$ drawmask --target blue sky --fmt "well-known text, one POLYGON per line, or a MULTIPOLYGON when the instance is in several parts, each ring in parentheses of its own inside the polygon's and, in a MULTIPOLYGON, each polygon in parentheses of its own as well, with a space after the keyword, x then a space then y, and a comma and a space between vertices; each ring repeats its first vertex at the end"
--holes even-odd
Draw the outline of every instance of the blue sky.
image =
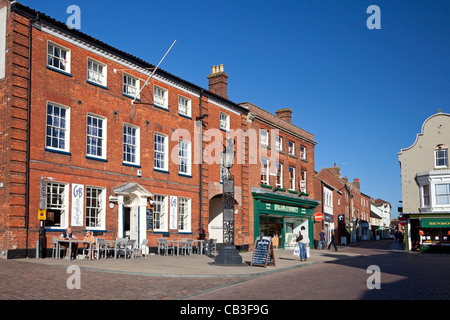
POLYGON ((18 1, 63 22, 70 16, 65 12, 69 5, 78 5, 81 10, 81 31, 156 65, 175 39, 176 44, 161 66, 165 70, 207 89, 207 78, 212 65, 223 64, 228 75, 228 98, 236 103, 248 101, 273 113, 280 108, 292 108, 294 124, 314 134, 317 145, 315 151, 315 167, 318 172, 324 167, 340 165, 343 176, 360 179, 362 193, 389 201, 393 207, 393 218, 397 216, 397 207, 401 198, 401 184, 398 151, 412 145, 424 121, 440 108, 445 112, 450 112, 450 60, 448 56, 450 41, 450 0, 413 1, 387 0, 365 0, 229 1, 202 0, 140 1, 135 0, 121 1, 64 1, 23 0, 18 1), (367 7, 375 4, 381 9, 381 30, 370 30, 366 27, 367 7))

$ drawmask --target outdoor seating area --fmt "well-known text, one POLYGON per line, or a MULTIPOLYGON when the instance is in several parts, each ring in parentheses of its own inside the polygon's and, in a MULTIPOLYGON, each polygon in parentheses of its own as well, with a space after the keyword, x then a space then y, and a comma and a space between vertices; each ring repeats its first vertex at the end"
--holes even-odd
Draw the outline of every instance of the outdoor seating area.
MULTIPOLYGON (((76 258, 80 258, 80 251, 82 258, 91 260, 94 259, 104 259, 111 258, 118 259, 123 257, 125 259, 134 259, 138 257, 146 258, 149 250, 148 244, 149 240, 145 238, 140 244, 135 240, 124 238, 118 238, 115 240, 107 240, 103 238, 95 238, 95 243, 76 239, 62 239, 57 237, 53 237, 52 256, 53 259, 59 259, 65 257, 70 260, 76 258), (70 251, 75 254, 68 254, 70 251)), ((183 255, 190 256, 196 253, 200 255, 212 255, 218 253, 216 248, 217 240, 215 239, 198 240, 192 239, 170 240, 166 238, 159 238, 157 244, 157 254, 164 256, 172 255, 177 256, 183 255)))
POLYGON ((195 253, 202 255, 204 254, 211 255, 218 252, 216 247, 217 239, 198 240, 192 239, 170 240, 165 238, 158 238, 158 244, 157 251, 158 255, 162 255, 167 256, 170 254, 178 256, 183 255, 191 255, 195 253))

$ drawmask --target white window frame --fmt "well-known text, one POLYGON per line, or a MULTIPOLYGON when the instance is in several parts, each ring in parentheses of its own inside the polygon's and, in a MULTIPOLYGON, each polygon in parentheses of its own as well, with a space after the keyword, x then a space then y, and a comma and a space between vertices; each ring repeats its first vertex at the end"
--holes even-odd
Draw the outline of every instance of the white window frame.
POLYGON ((323 188, 323 195, 324 213, 331 214, 332 216, 333 212, 333 191, 325 186, 323 188))
POLYGON ((167 232, 168 230, 168 218, 169 214, 168 201, 168 197, 167 195, 155 194, 154 197, 154 231, 161 232, 167 232), (159 228, 157 228, 157 222, 159 222, 159 228))
POLYGON ((55 43, 51 41, 47 41, 47 56, 46 54, 47 62, 47 66, 53 69, 58 70, 62 72, 70 74, 71 72, 71 50, 65 47, 55 43), (57 54, 55 54, 55 50, 59 50, 65 52, 65 59, 60 57, 59 58, 57 54), (55 66, 55 61, 58 61, 58 66, 55 66), (60 67, 61 64, 65 66, 62 68, 60 67), (51 48, 52 52, 49 52, 51 48), (53 61, 53 64, 49 62, 53 61), (51 46, 52 48, 49 47, 51 46), (65 62, 60 62, 63 61, 65 62))
POLYGON ((276 187, 281 188, 283 188, 283 163, 278 163, 277 161, 276 166, 277 173, 276 176, 276 187))
POLYGON ((139 95, 140 89, 140 82, 138 78, 129 74, 125 73, 123 75, 123 93, 124 95, 138 99, 140 99, 140 93, 139 95))
POLYGON ((69 188, 69 184, 60 182, 47 181, 47 212, 54 212, 54 210, 61 211, 60 216, 61 214, 60 221, 60 225, 58 226, 47 225, 48 228, 53 229, 66 229, 69 225, 69 195, 70 193, 69 188), (52 186, 56 186, 57 188, 56 197, 54 192, 52 186), (59 190, 63 190, 63 195, 59 196, 59 190))
POLYGON ((93 230, 105 230, 106 226, 105 222, 106 220, 106 188, 102 187, 90 186, 86 186, 85 205, 85 223, 86 229, 93 230), (92 226, 88 223, 88 219, 92 216, 91 212, 95 212, 96 210, 95 218, 97 221, 97 226, 92 226), (88 189, 97 191, 97 197, 92 197, 92 192, 90 198, 88 195, 88 189), (96 199, 97 205, 94 205, 92 200, 96 199), (88 200, 91 199, 91 201, 88 200))
POLYGON ((167 135, 158 132, 154 132, 154 169, 164 171, 168 171, 168 164, 169 160, 168 153, 168 139, 169 139, 167 135), (159 138, 163 138, 163 139, 162 143, 156 139, 159 138), (160 162, 162 161, 162 167, 160 163, 160 162))
POLYGON ((434 184, 434 190, 435 194, 434 197, 435 205, 438 206, 449 206, 450 204, 450 183, 448 182, 444 183, 438 183, 434 184), (438 195, 438 187, 441 186, 446 186, 446 192, 444 193, 439 193, 438 195), (444 203, 438 203, 438 197, 444 197, 442 196, 446 197, 447 201, 444 203))
POLYGON ((435 164, 435 168, 448 168, 448 149, 446 148, 443 148, 439 149, 435 149, 434 152, 435 164), (444 160, 445 164, 438 164, 438 160, 439 162, 440 160, 444 160), (441 152, 445 153, 443 154, 445 155, 440 155, 441 152))
POLYGON ((88 113, 86 120, 86 156, 105 160, 107 155, 107 118, 92 113, 88 113), (90 153, 89 142, 91 136, 91 140, 96 139, 101 140, 101 155, 94 154, 90 153), (94 119, 98 121, 102 121, 102 129, 101 127, 102 136, 95 135, 96 129, 98 133, 99 128, 95 128, 92 121, 94 119), (89 118, 92 118, 91 123, 89 126, 89 118), (90 125, 92 128, 90 131, 90 125))
POLYGON ((301 170, 300 173, 300 179, 299 183, 301 184, 305 184, 304 185, 303 189, 300 184, 300 188, 299 188, 301 192, 307 193, 307 174, 306 170, 301 170))
POLYGON ((187 140, 185 140, 179 139, 178 148, 179 148, 178 153, 178 173, 182 175, 185 175, 190 176, 191 174, 191 142, 187 140), (185 162, 185 171, 181 170, 183 169, 182 162, 183 158, 185 162), (185 145, 187 149, 185 149, 181 146, 185 145))
POLYGON ((187 117, 191 117, 192 116, 191 105, 191 99, 188 98, 181 95, 179 95, 178 98, 178 112, 179 114, 187 117))
POLYGON ((430 184, 424 184, 421 189, 422 191, 422 207, 430 207, 431 205, 431 197, 430 184))
POLYGON ((181 232, 191 232, 191 217, 192 219, 191 210, 191 198, 179 197, 178 206, 178 231, 181 232))
POLYGON ((279 151, 283 151, 283 138, 281 136, 277 135, 276 138, 275 150, 279 151))
POLYGON ((266 146, 270 145, 269 144, 269 131, 266 129, 260 129, 260 144, 266 146))
POLYGON ((122 159, 124 164, 136 165, 136 166, 140 165, 140 127, 135 126, 131 124, 125 123, 123 125, 122 139, 123 149, 122 151, 123 155, 122 159), (133 154, 127 151, 126 150, 126 146, 131 146, 131 148, 134 148, 135 161, 128 161, 125 156, 129 153, 129 154, 133 154), (128 129, 125 133, 125 128, 135 129, 135 138, 134 136, 135 143, 133 144, 128 138, 128 133, 129 135, 128 129), (124 138, 127 137, 127 139, 124 138))
POLYGON ((230 131, 230 117, 228 114, 221 112, 220 113, 219 117, 220 125, 220 129, 226 131, 230 131))
POLYGON ((305 146, 300 146, 300 159, 306 160, 306 154, 307 150, 305 146))
POLYGON ((107 87, 107 65, 96 60, 92 58, 88 57, 87 60, 87 81, 103 86, 107 87), (100 67, 102 68, 101 72, 97 71, 100 67), (90 63, 92 67, 91 69, 90 67, 90 63))
POLYGON ((295 155, 295 142, 290 140, 288 142, 288 153, 291 155, 295 155))
POLYGON ((168 109, 168 90, 156 85, 154 85, 154 105, 161 108, 168 109))
POLYGON ((70 152, 70 108, 66 106, 56 103, 47 100, 46 109, 46 120, 45 143, 46 149, 65 152, 70 152), (65 113, 64 119, 61 116, 61 111, 59 111, 59 116, 55 115, 55 108, 64 109, 65 113), (49 123, 49 111, 48 113, 49 106, 52 106, 52 111, 51 115, 52 123, 49 123), (64 140, 64 148, 59 147, 60 143, 59 142, 60 140, 64 140), (64 138, 62 139, 60 137, 60 130, 64 131, 64 138), (53 146, 54 139, 57 139, 58 143, 58 146, 53 146), (62 119, 64 122, 65 126, 63 129, 61 126, 62 119), (50 146, 47 140, 49 136, 51 140, 50 146), (55 129, 57 134, 54 136, 55 129), (50 135, 48 134, 50 129, 50 135))
POLYGON ((270 160, 266 158, 261 158, 261 170, 260 174, 261 178, 261 183, 267 185, 269 185, 269 176, 270 160))
POLYGON ((289 189, 295 191, 296 189, 296 176, 295 167, 291 166, 289 166, 289 189), (292 176, 291 173, 291 171, 292 172, 292 176), (292 171, 291 170, 292 168, 292 171))

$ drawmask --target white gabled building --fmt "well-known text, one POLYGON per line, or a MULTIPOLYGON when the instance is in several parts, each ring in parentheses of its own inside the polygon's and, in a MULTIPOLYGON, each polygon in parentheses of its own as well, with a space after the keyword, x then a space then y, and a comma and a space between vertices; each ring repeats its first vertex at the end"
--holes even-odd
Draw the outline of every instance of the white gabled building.
POLYGON ((377 216, 381 217, 381 221, 379 222, 379 226, 378 233, 381 237, 382 238, 388 238, 390 234, 389 229, 390 231, 391 211, 391 204, 388 202, 381 199, 376 199, 371 202, 371 211, 375 213, 377 216))

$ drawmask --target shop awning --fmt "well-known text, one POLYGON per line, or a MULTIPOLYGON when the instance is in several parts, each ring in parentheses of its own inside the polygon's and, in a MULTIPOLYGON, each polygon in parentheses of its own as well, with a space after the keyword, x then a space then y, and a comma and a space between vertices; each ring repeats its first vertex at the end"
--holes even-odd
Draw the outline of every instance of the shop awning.
POLYGON ((424 228, 450 228, 450 218, 421 218, 421 227, 424 228))

